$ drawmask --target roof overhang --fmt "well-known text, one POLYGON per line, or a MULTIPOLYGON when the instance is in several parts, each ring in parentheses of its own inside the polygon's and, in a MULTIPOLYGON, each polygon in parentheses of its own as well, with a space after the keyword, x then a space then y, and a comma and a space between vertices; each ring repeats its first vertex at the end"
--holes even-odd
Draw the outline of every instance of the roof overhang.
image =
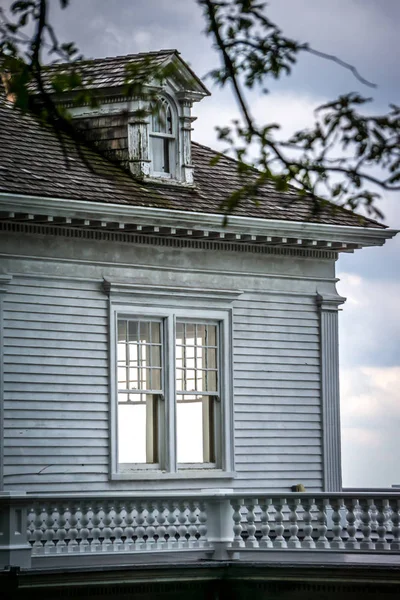
POLYGON ((27 222, 34 224, 50 224, 54 226, 63 226, 127 232, 182 238, 212 239, 286 247, 309 248, 349 252, 362 247, 383 245, 385 241, 395 236, 399 231, 392 229, 343 226, 305 222, 262 219, 230 215, 225 226, 221 214, 204 213, 107 203, 0 193, 0 221, 27 222))

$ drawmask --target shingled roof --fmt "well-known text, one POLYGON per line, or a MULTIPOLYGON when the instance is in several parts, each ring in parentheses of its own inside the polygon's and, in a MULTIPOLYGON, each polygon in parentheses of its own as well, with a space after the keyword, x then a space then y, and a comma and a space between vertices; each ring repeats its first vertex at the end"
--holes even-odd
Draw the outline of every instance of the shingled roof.
MULTIPOLYGON (((63 138, 68 160, 54 130, 40 122, 33 115, 23 114, 8 103, 1 103, 0 108, 0 192, 16 194, 138 206, 153 207, 204 213, 222 214, 221 204, 230 193, 241 185, 234 160, 223 156, 216 166, 210 166, 210 161, 217 153, 206 146, 194 143, 192 147, 195 178, 195 187, 174 184, 157 184, 135 180, 131 174, 114 164, 98 153, 82 145, 80 155, 73 141, 63 134, 63 138)), ((250 199, 243 200, 233 213, 238 216, 277 220, 312 222, 359 227, 380 228, 384 226, 370 219, 362 219, 354 213, 341 209, 333 209, 328 205, 315 215, 313 201, 297 194, 294 190, 289 192, 277 192, 272 185, 265 185, 258 195, 258 206, 250 199)))
MULTIPOLYGON (((142 67, 144 71, 155 70, 163 66, 173 59, 190 74, 190 78, 203 92, 206 96, 210 94, 204 84, 185 61, 181 57, 179 52, 174 49, 164 49, 152 52, 139 53, 120 56, 99 58, 78 61, 73 64, 74 68, 77 68, 82 77, 83 82, 85 86, 91 89, 100 90, 116 88, 121 88, 126 84, 127 68, 133 66, 135 70, 136 75, 140 74, 142 67)), ((43 78, 45 85, 54 72, 68 71, 72 66, 68 64, 57 64, 46 67, 43 72, 43 78)))

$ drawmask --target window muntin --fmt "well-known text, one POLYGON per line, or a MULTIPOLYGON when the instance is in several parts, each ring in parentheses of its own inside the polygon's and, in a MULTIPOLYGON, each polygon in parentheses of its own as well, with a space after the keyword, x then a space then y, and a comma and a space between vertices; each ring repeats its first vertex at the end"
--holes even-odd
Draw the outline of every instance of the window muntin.
POLYGON ((119 463, 155 464, 159 462, 159 444, 160 430, 159 426, 160 400, 163 394, 163 379, 162 350, 163 346, 161 321, 119 318, 117 324, 118 331, 117 340, 118 435, 118 456, 119 463))
POLYGON ((218 372, 218 325, 214 324, 184 321, 177 321, 176 326, 175 351, 176 373, 177 462, 182 464, 203 463, 216 463, 215 433, 217 418, 217 410, 216 403, 219 399, 218 388, 219 383, 218 372))
POLYGON ((152 160, 152 169, 154 175, 162 177, 171 177, 175 175, 176 145, 176 139, 172 107, 164 97, 156 105, 152 107, 150 135, 150 141, 152 160))

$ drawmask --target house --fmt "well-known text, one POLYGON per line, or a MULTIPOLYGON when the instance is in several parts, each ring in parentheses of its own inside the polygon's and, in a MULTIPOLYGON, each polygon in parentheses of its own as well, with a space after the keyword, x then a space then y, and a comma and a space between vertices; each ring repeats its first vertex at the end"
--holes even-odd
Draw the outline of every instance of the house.
MULTIPOLYGON (((382 570, 400 562, 400 493, 346 495, 341 487, 337 320, 339 306, 345 301, 336 292, 335 263, 339 253, 382 244, 396 233, 372 220, 325 205, 316 215, 312 200, 293 191, 279 192, 267 185, 259 193, 259 204, 245 199, 224 225, 220 203, 242 184, 234 160, 224 157, 212 167, 215 151, 191 141, 192 105, 209 93, 175 50, 148 54, 92 60, 82 66, 98 96, 98 107, 76 106, 70 96, 59 98, 89 142, 81 145, 38 122, 34 115, 18 113, 7 101, 0 106, 0 288, 1 526, 0 559, 10 585, 26 594, 34 589, 63 596, 66 583, 75 590, 94 586, 100 596, 111 585, 148 585, 153 590, 203 596, 207 585, 231 578, 239 588, 247 578, 272 586, 277 574, 265 574, 266 561, 278 569, 305 559, 328 564, 325 583, 336 579, 335 560, 355 567, 361 553, 368 568, 382 570), (173 74, 159 87, 158 113, 140 99, 123 94, 125 67, 145 59, 174 65, 173 74)), ((397 572, 385 571, 388 589, 398 581, 397 572)), ((304 581, 304 570, 294 571, 284 580, 304 581)), ((307 585, 321 576, 310 566, 307 585)), ((366 581, 362 567, 352 583, 366 581)))

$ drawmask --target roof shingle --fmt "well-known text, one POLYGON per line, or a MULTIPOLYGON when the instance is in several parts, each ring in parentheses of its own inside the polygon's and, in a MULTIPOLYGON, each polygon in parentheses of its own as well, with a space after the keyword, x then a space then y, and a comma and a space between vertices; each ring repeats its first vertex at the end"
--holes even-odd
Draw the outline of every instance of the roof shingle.
MULTIPOLYGON (((210 166, 210 160, 217 154, 214 150, 193 142, 192 148, 195 179, 195 187, 174 184, 151 183, 137 180, 130 174, 98 153, 82 145, 80 154, 71 138, 62 135, 68 160, 54 130, 38 121, 33 115, 23 114, 8 103, 1 103, 0 108, 0 192, 106 203, 125 204, 204 213, 223 214, 221 204, 227 196, 241 185, 234 160, 223 156, 216 166, 210 166)), ((275 190, 272 185, 265 185, 259 193, 257 205, 252 199, 244 199, 233 213, 238 216, 277 220, 318 222, 326 224, 381 228, 385 226, 369 219, 362 219, 354 213, 338 208, 334 210, 327 204, 315 215, 313 200, 296 194, 295 190, 282 193, 275 190)))

